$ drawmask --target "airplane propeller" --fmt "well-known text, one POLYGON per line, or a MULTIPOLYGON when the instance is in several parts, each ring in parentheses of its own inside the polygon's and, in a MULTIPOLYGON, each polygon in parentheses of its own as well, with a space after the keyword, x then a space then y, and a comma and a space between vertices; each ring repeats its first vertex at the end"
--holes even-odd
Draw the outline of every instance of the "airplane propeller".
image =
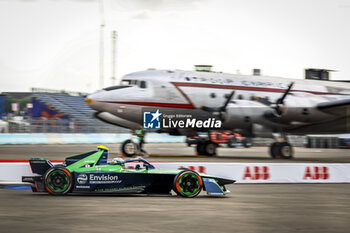
POLYGON ((229 103, 234 96, 235 92, 235 90, 231 90, 233 91, 228 95, 226 100, 223 106, 215 108, 213 108, 205 106, 200 106, 200 110, 201 109, 205 111, 209 112, 215 115, 217 115, 221 118, 222 117, 221 113, 224 112, 226 112, 227 107, 229 103))
POLYGON ((221 111, 226 112, 226 109, 229 103, 234 96, 235 92, 235 90, 232 90, 228 97, 227 98, 224 104, 221 108, 221 111))
MULTIPOLYGON (((268 118, 276 120, 282 115, 284 105, 284 101, 288 95, 294 84, 294 82, 291 82, 283 93, 281 97, 274 103, 265 98, 263 98, 255 97, 255 100, 273 109, 267 110, 264 114, 266 118, 268 118)), ((227 112, 227 107, 233 98, 236 90, 232 90, 232 91, 227 98, 224 103, 223 106, 214 108, 205 106, 200 106, 200 109, 209 112, 218 117, 222 119, 223 117, 223 113, 227 112)))
POLYGON ((284 105, 284 101, 287 96, 289 93, 294 84, 294 82, 291 82, 288 86, 286 90, 284 92, 281 98, 280 98, 274 103, 270 101, 265 98, 263 98, 255 97, 255 100, 274 109, 278 116, 282 114, 282 109, 284 105))

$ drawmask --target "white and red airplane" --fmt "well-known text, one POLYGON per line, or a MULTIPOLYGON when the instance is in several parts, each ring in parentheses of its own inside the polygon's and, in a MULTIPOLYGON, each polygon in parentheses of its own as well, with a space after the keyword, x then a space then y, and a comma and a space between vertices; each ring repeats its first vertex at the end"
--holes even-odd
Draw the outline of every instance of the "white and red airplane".
MULTIPOLYGON (((189 114, 193 117, 202 119, 213 118, 222 120, 222 130, 233 130, 247 137, 272 137, 277 134, 279 139, 270 146, 270 153, 272 157, 292 158, 293 154, 292 146, 287 142, 287 135, 326 134, 350 133, 350 125, 348 121, 350 114, 350 83, 309 80, 294 80, 274 77, 231 74, 212 72, 149 69, 145 71, 132 73, 124 76, 120 85, 105 88, 88 96, 86 100, 90 107, 98 111, 96 117, 106 122, 127 128, 134 129, 142 125, 143 117, 143 111, 158 111, 164 114, 189 114)), ((161 129, 172 135, 179 135, 194 136, 199 131, 207 131, 211 129, 185 128, 161 129)), ((216 151, 216 144, 207 139, 197 145, 198 154, 214 155, 216 151)))

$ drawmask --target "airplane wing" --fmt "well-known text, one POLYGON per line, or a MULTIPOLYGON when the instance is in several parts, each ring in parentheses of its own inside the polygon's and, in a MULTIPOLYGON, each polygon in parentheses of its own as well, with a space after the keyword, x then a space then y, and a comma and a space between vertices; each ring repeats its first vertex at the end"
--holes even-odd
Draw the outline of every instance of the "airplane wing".
POLYGON ((339 100, 327 102, 320 103, 316 106, 319 110, 324 112, 333 114, 337 115, 341 115, 344 116, 349 115, 350 111, 348 111, 348 109, 350 110, 350 99, 345 99, 343 100, 339 100))

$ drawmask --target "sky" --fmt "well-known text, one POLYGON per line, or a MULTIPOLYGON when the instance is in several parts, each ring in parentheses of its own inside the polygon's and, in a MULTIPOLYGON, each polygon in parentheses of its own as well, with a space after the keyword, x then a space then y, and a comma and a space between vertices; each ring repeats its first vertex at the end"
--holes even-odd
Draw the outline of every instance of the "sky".
POLYGON ((150 68, 193 70, 194 64, 209 64, 214 66, 214 70, 229 73, 251 74, 253 68, 260 68, 263 75, 302 79, 306 68, 324 68, 338 71, 331 74, 332 79, 350 80, 350 0, 160 0, 0 0, 0 92, 11 91, 30 91, 31 87, 71 91, 92 92, 100 88, 99 79, 100 12, 99 1, 103 1, 105 27, 104 32, 104 87, 112 85, 112 43, 111 34, 113 30, 118 31, 116 72, 118 78, 126 74, 150 68))

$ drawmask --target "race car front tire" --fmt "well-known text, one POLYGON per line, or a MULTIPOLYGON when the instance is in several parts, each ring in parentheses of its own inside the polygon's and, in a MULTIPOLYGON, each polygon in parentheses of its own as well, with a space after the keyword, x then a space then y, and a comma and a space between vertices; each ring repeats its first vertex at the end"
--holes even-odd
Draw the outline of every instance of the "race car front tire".
POLYGON ((195 197, 201 192, 203 186, 203 182, 202 179, 199 174, 191 170, 184 170, 179 173, 178 173, 174 179, 173 188, 174 192, 179 196, 190 198, 195 197))

